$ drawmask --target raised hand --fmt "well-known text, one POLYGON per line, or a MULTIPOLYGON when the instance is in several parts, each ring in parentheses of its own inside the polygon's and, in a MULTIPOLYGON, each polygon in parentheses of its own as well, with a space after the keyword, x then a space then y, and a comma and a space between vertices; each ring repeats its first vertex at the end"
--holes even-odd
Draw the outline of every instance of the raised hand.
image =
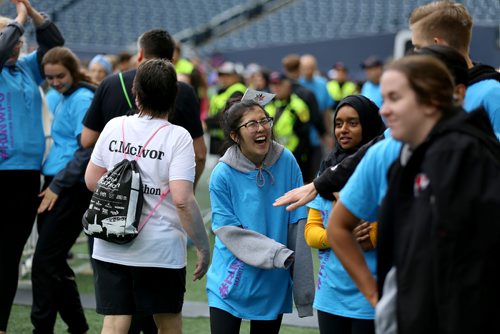
POLYGON ((17 16, 15 20, 16 21, 20 24, 23 25, 26 23, 28 16, 28 11, 26 7, 22 1, 18 0, 11 0, 12 3, 16 5, 17 16))
POLYGON ((44 21, 44 17, 33 7, 32 6, 29 0, 10 0, 15 3, 17 4, 15 5, 22 4, 26 9, 27 15, 32 18, 33 22, 36 26, 40 26, 44 21))

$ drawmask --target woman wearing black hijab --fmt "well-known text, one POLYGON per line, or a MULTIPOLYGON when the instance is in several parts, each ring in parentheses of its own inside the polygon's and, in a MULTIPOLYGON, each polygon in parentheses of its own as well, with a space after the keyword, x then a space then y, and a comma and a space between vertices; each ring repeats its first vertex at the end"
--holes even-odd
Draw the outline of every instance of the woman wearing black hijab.
MULTIPOLYGON (((308 220, 305 229, 305 238, 310 247, 319 249, 320 270, 318 276, 318 283, 315 296, 314 305, 318 312, 318 317, 320 333, 345 333, 368 334, 374 333, 374 310, 358 289, 330 247, 326 235, 326 226, 329 214, 332 209, 332 202, 318 195, 315 200, 308 204, 309 208, 308 220)), ((328 168, 335 166, 348 156, 354 153, 363 145, 382 133, 386 127, 378 113, 378 107, 369 99, 361 95, 353 95, 345 98, 338 104, 334 117, 334 133, 336 140, 335 148, 322 163, 319 173, 328 168)), ((365 222, 356 229, 355 234, 362 248, 367 250, 364 254, 367 263, 373 273, 376 269, 376 258, 369 232, 372 225, 365 222)))
MULTIPOLYGON (((320 175, 326 168, 335 166, 339 163, 346 157, 354 153, 362 146, 384 132, 385 126, 379 114, 378 113, 379 109, 374 102, 362 95, 352 95, 341 100, 336 109, 334 116, 333 123, 335 131, 334 136, 335 134, 336 141, 334 150, 322 161, 318 175, 320 175), (341 109, 346 106, 349 106, 357 112, 358 116, 358 123, 361 127, 361 140, 353 147, 350 146, 346 147, 340 144, 339 138, 337 134, 338 127, 341 123, 337 118, 341 109)), ((341 133, 339 129, 339 136, 341 133)))

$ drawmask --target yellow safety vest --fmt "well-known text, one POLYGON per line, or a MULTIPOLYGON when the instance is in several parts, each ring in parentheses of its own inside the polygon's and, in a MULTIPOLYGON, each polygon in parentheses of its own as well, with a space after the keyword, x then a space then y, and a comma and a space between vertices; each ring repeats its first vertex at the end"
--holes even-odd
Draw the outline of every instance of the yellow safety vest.
POLYGON ((209 116, 214 116, 223 110, 227 102, 232 95, 236 92, 240 92, 244 95, 246 88, 244 84, 238 82, 230 86, 225 90, 221 93, 216 95, 211 98, 209 110, 209 116))
POLYGON ((334 80, 327 82, 327 89, 330 95, 334 101, 338 103, 339 102, 344 98, 350 95, 356 94, 357 92, 357 87, 355 83, 350 81, 345 82, 341 87, 338 81, 334 80))
POLYGON ((180 59, 179 59, 175 65, 175 69, 177 74, 182 74, 189 75, 193 72, 194 66, 189 60, 182 58, 180 59))
POLYGON ((289 101, 277 100, 273 101, 265 106, 265 109, 271 117, 276 117, 276 114, 279 108, 284 108, 284 109, 277 120, 275 120, 273 128, 276 139, 279 142, 291 151, 294 152, 300 142, 300 138, 294 133, 294 126, 296 122, 307 123, 310 119, 310 112, 305 102, 296 95, 292 94, 289 101))
MULTIPOLYGON (((210 101, 210 104, 208 116, 213 117, 222 111, 225 107, 227 102, 232 95, 237 92, 245 93, 246 89, 245 85, 239 82, 230 86, 225 90, 221 93, 212 97, 210 101)), ((216 137, 220 139, 224 139, 224 134, 222 129, 211 129, 209 132, 212 137, 216 137)))

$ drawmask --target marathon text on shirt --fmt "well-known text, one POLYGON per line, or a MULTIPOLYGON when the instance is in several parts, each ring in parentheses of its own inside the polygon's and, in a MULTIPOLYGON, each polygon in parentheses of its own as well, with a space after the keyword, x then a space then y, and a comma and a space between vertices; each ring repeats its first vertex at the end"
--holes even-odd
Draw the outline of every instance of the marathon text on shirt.
POLYGON ((5 94, 0 92, 0 159, 7 159, 8 155, 7 151, 11 146, 12 148, 13 140, 8 132, 13 133, 10 129, 11 125, 11 114, 10 97, 10 93, 5 94))
POLYGON ((160 195, 161 195, 161 189, 159 188, 155 188, 149 187, 145 184, 143 184, 143 194, 160 195))
MULTIPOLYGON (((114 152, 119 152, 128 154, 136 156, 143 147, 142 145, 137 146, 133 146, 128 142, 125 146, 122 141, 112 140, 109 145, 109 151, 114 152)), ((146 149, 141 152, 141 157, 145 158, 156 159, 161 160, 165 153, 157 150, 146 149)))

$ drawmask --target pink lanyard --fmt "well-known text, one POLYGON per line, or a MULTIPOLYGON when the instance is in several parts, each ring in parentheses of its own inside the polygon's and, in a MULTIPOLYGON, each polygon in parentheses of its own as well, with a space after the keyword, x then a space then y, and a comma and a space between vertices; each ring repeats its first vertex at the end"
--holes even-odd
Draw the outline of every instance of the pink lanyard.
MULTIPOLYGON (((142 223, 139 224, 138 228, 138 232, 142 231, 141 230, 159 206, 163 200, 168 194, 170 191, 169 187, 167 190, 161 193, 159 200, 153 209, 142 223)), ((139 159, 142 153, 153 138, 161 129, 168 126, 169 125, 168 123, 159 127, 151 136, 140 150, 134 159, 136 161, 139 159)), ((124 117, 122 121, 122 139, 124 147, 125 148, 126 144, 124 132, 124 125, 126 117, 124 117)), ((124 148, 124 159, 127 159, 127 156, 126 151, 124 148)))

